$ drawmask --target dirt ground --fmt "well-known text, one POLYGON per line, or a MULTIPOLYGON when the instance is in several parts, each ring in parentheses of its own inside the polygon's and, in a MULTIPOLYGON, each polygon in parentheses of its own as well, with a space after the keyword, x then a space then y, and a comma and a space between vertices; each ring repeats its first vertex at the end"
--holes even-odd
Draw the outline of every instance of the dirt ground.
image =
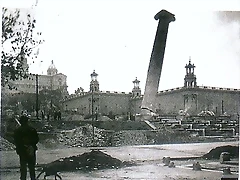
MULTIPOLYGON (((135 180, 153 180, 157 179, 168 180, 178 179, 179 180, 183 179, 196 180, 201 180, 205 179, 218 180, 222 177, 222 171, 212 170, 193 171, 189 166, 193 164, 194 160, 175 162, 176 166, 175 168, 170 168, 162 164, 162 159, 164 156, 168 156, 172 158, 183 157, 201 156, 217 146, 230 145, 238 145, 240 142, 220 142, 216 143, 206 143, 184 144, 171 144, 159 145, 133 146, 111 147, 104 147, 101 151, 110 155, 123 161, 134 161, 138 164, 134 166, 116 169, 108 169, 93 171, 88 173, 84 173, 80 171, 68 172, 60 173, 63 179, 64 180, 77 180, 81 179, 88 180, 92 179, 103 180, 107 180, 111 179, 120 180, 130 179, 135 180)), ((37 160, 38 164, 45 164, 56 160, 63 157, 67 157, 81 154, 85 152, 89 152, 91 148, 75 148, 55 149, 49 150, 39 148, 37 155, 37 160)), ((19 161, 15 151, 1 151, 2 158, 1 159, 1 179, 6 180, 18 179, 19 175, 19 161)), ((54 175, 47 178, 48 180, 54 179, 54 175)), ((40 179, 44 179, 42 175, 40 179)))
MULTIPOLYGON (((146 165, 141 165, 132 167, 117 169, 113 169, 97 171, 92 172, 88 173, 73 172, 65 173, 60 173, 63 179, 64 180, 90 180, 94 179, 99 180, 107 180, 111 179, 116 180, 123 180, 127 179, 136 180, 156 180, 154 179, 163 180, 185 180, 189 179, 190 180, 204 180, 202 179, 211 180, 219 180, 222 174, 221 172, 199 171, 194 171, 190 169, 184 169, 179 167, 173 168, 169 168, 161 165, 155 164, 148 164, 146 165)), ((1 172, 1 179, 6 180, 11 180, 15 179, 19 176, 19 172, 15 170, 10 172, 1 172)), ((53 176, 46 178, 49 180, 54 180, 53 176)), ((43 180, 43 175, 42 177, 38 180, 43 180)))

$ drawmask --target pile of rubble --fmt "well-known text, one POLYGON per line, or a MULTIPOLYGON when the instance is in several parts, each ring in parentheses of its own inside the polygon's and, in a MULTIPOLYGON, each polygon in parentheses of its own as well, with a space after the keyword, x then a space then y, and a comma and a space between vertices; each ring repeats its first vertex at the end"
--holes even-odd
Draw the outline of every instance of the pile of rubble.
POLYGON ((134 130, 136 131, 120 131, 113 134, 112 141, 112 145, 115 146, 134 145, 139 145, 148 144, 148 140, 146 134, 145 135, 144 131, 140 131, 134 130))
MULTIPOLYGON (((93 130, 91 125, 86 125, 84 126, 78 127, 74 129, 65 131, 61 131, 57 138, 60 143, 65 145, 69 147, 85 147, 90 146, 92 145, 93 135, 93 130)), ((97 146, 101 147, 105 146, 109 146, 109 141, 110 137, 106 131, 102 129, 99 129, 95 127, 94 130, 94 145, 97 146)))
MULTIPOLYGON (((172 131, 174 132, 160 131, 156 133, 151 133, 151 135, 145 131, 137 130, 133 130, 129 131, 127 130, 114 132, 110 131, 107 131, 103 129, 99 129, 95 127, 94 130, 94 146, 102 147, 113 146, 139 145, 154 144, 159 144, 173 142, 173 143, 180 142, 185 142, 192 141, 187 133, 172 131)), ((57 135, 57 139, 60 144, 69 147, 87 147, 93 145, 93 130, 91 125, 84 125, 86 126, 81 126, 71 130, 66 130, 62 131, 57 135)))
POLYGON ((99 150, 92 150, 91 152, 87 152, 80 155, 63 158, 57 160, 52 162, 45 165, 44 166, 45 171, 55 171, 57 170, 58 172, 71 171, 81 170, 82 171, 90 171, 104 169, 116 168, 120 168, 126 166, 134 165, 133 163, 129 162, 122 161, 116 158, 114 158, 109 155, 104 153, 99 150))
MULTIPOLYGON (((103 147, 112 146, 133 145, 141 145, 150 143, 145 132, 143 131, 135 130, 137 131, 121 131, 117 132, 107 131, 103 129, 99 129, 95 127, 94 130, 94 146, 103 147)), ((93 130, 91 125, 86 125, 70 130, 65 130, 60 132, 57 136, 59 143, 68 147, 83 147, 92 146, 93 144, 93 130)))
POLYGON ((92 125, 88 124, 83 126, 77 127, 73 129, 60 131, 57 135, 57 141, 61 146, 74 147, 84 147, 93 146, 104 147, 113 146, 136 145, 156 144, 171 143, 175 143, 194 142, 198 139, 189 136, 191 135, 187 132, 177 131, 165 129, 161 129, 154 133, 152 132, 140 130, 124 130, 115 132, 101 129, 94 127, 94 142, 93 139, 93 130, 92 125))
POLYGON ((15 145, 11 143, 2 137, 1 137, 0 141, 1 139, 1 143, 0 150, 3 151, 15 150, 15 145))
POLYGON ((239 156, 239 146, 234 146, 226 145, 228 146, 223 146, 217 147, 213 149, 212 149, 206 154, 202 156, 202 158, 207 159, 219 159, 220 156, 222 152, 228 152, 232 158, 238 158, 239 156))

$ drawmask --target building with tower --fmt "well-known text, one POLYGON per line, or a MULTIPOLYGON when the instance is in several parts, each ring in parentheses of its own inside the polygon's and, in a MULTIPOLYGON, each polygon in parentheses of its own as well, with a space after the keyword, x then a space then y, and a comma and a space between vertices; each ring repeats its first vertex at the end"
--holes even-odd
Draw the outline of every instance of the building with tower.
MULTIPOLYGON (((186 74, 184 78, 184 82, 183 86, 162 91, 159 91, 156 96, 155 111, 156 112, 161 115, 177 115, 181 109, 191 115, 196 115, 206 110, 211 111, 217 115, 225 114, 234 115, 240 115, 240 89, 223 88, 203 86, 197 86, 197 79, 194 70, 196 67, 189 59, 189 63, 185 65, 186 70, 186 74)), ((99 83, 97 79, 98 74, 94 71, 91 75, 90 89, 88 92, 84 92, 72 94, 63 100, 65 110, 75 110, 79 113, 85 115, 91 114, 93 108, 95 113, 105 114, 124 115, 128 114, 135 115, 141 113, 141 105, 143 97, 139 84, 141 82, 136 78, 133 82, 133 87, 132 92, 101 91, 99 87, 99 83)))
POLYGON ((100 91, 99 87, 99 83, 97 79, 98 75, 94 70, 90 75, 91 78, 89 91, 88 92, 78 91, 83 88, 77 88, 79 89, 75 91, 75 94, 72 94, 63 100, 63 103, 65 110, 74 110, 81 114, 86 115, 92 114, 92 112, 97 113, 106 114, 104 115, 111 114, 125 114, 130 111, 129 110, 129 106, 128 104, 132 96, 132 93, 119 92, 113 91, 100 91))
MULTIPOLYGON (((3 88, 2 86, 2 93, 10 94, 21 93, 35 93, 36 91, 36 84, 38 83, 39 92, 40 91, 45 89, 50 90, 54 90, 59 89, 64 93, 62 94, 68 95, 67 87, 67 76, 61 73, 59 73, 52 60, 50 65, 47 70, 47 75, 42 75, 38 74, 38 82, 36 79, 36 74, 32 74, 30 73, 28 74, 28 78, 24 79, 20 79, 15 81, 11 81, 9 82, 11 86, 13 89, 11 90, 7 88, 9 87, 3 88)), ((24 67, 27 68, 29 68, 28 67, 27 63, 23 63, 25 64, 24 67)))

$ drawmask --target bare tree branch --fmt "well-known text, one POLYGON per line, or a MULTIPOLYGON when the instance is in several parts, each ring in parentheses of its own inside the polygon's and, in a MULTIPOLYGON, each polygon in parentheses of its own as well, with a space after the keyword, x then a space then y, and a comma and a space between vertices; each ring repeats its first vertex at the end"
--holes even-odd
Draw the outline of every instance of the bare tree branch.
MULTIPOLYGON (((23 20, 20 17, 20 10, 18 9, 13 12, 6 8, 3 8, 2 19, 2 45, 3 49, 1 59, 1 74, 2 72, 1 81, 1 86, 5 86, 7 83, 9 87, 9 80, 15 81, 16 80, 27 77, 27 73, 24 67, 25 59, 31 57, 29 56, 37 57, 33 50, 35 48, 44 42, 43 40, 38 40, 33 38, 33 34, 35 27, 36 20, 32 18, 30 14, 26 14, 27 19, 23 20)), ((37 37, 41 35, 41 33, 37 33, 37 37)))

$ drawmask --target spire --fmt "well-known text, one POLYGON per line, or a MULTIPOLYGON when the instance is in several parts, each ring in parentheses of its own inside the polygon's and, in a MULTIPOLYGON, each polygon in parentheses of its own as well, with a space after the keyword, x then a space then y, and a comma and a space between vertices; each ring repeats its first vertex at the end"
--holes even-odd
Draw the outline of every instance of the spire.
POLYGON ((138 86, 140 81, 137 79, 137 78, 137 76, 133 82, 134 84, 134 88, 137 84, 138 86))
POLYGON ((90 75, 92 80, 94 81, 97 80, 97 76, 99 75, 95 72, 95 70, 92 71, 94 72, 90 75))

